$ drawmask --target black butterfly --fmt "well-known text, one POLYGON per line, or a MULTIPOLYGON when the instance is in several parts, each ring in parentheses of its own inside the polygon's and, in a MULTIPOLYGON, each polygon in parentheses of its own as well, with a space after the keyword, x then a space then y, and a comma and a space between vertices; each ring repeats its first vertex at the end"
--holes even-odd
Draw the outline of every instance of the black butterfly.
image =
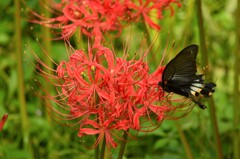
POLYGON ((204 75, 196 75, 197 70, 196 65, 196 59, 198 51, 198 46, 196 45, 190 45, 182 50, 178 55, 167 64, 163 72, 162 77, 162 81, 157 84, 162 87, 164 91, 169 92, 173 92, 191 99, 194 102, 199 105, 200 108, 205 109, 206 107, 205 105, 201 104, 199 100, 203 97, 209 97, 215 92, 214 87, 216 87, 216 84, 211 82, 209 83, 204 83, 204 81, 202 77, 204 75))

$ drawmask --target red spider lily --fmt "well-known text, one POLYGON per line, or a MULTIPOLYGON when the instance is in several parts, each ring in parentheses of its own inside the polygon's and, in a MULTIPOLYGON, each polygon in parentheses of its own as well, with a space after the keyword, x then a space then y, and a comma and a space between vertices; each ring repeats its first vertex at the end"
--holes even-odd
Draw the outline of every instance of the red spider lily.
POLYGON ((117 147, 117 143, 115 142, 113 137, 115 136, 114 131, 118 130, 123 130, 127 131, 131 126, 129 122, 129 120, 120 120, 118 121, 112 117, 112 118, 107 117, 107 119, 101 120, 102 119, 102 115, 99 119, 98 124, 96 121, 92 120, 87 120, 82 122, 83 127, 80 127, 79 134, 78 132, 79 137, 81 137, 85 135, 94 135, 98 134, 98 137, 95 143, 95 146, 101 142, 104 138, 104 136, 108 147, 113 147, 113 148, 117 147), (85 128, 86 126, 90 126, 90 128, 85 128))
POLYGON ((104 33, 114 32, 117 36, 121 33, 124 24, 136 22, 142 17, 145 22, 151 27, 158 30, 160 29, 160 26, 151 18, 155 16, 158 20, 159 19, 163 18, 162 11, 169 8, 171 9, 173 15, 173 9, 171 5, 172 3, 176 3, 180 7, 180 3, 175 0, 147 0, 145 3, 141 0, 136 1, 130 0, 118 0, 114 1, 108 0, 63 0, 60 2, 51 6, 50 6, 53 13, 53 18, 46 17, 37 13, 32 10, 32 14, 36 17, 31 22, 37 23, 53 29, 59 31, 61 35, 60 38, 67 39, 75 33, 78 28, 85 35, 89 37, 87 38, 93 39, 95 46, 100 45, 103 39, 104 33), (149 15, 152 14, 152 16, 149 15))
POLYGON ((139 0, 137 4, 136 1, 126 0, 126 4, 129 9, 133 10, 133 13, 129 16, 133 19, 141 17, 143 17, 144 21, 151 27, 157 30, 160 30, 160 25, 153 21, 150 15, 154 13, 154 10, 157 14, 157 19, 162 19, 163 17, 162 12, 165 8, 169 7, 170 8, 172 12, 171 14, 173 15, 173 9, 171 5, 169 4, 174 3, 178 4, 179 8, 181 5, 175 0, 147 0, 145 1, 139 0))
POLYGON ((0 132, 2 130, 5 123, 8 117, 8 114, 4 114, 0 122, 0 132))
MULTIPOLYGON (((168 98, 167 99, 162 89, 158 86, 164 67, 160 67, 153 73, 149 75, 149 66, 143 60, 147 53, 139 60, 129 60, 114 57, 114 53, 109 49, 102 46, 93 49, 89 49, 88 54, 81 50, 77 50, 69 57, 69 61, 62 61, 53 72, 54 75, 45 73, 40 67, 36 67, 47 80, 56 86, 58 94, 57 96, 52 96, 45 92, 47 95, 44 97, 57 103, 57 105, 51 105, 48 107, 52 116, 60 122, 66 121, 68 125, 76 125, 79 130, 79 137, 99 134, 94 146, 98 145, 104 139, 109 147, 117 147, 117 140, 122 138, 118 136, 120 131, 126 131, 130 129, 138 131, 148 132, 154 130, 160 125, 163 120, 169 116, 173 117, 172 113, 177 109, 186 108, 186 105, 182 104, 173 106, 174 99, 168 98), (75 124, 70 124, 70 121, 75 121, 75 124)), ((37 62, 44 67, 48 67, 41 61, 36 56, 37 62)), ((184 114, 187 114, 191 108, 187 107, 184 111, 184 114)))

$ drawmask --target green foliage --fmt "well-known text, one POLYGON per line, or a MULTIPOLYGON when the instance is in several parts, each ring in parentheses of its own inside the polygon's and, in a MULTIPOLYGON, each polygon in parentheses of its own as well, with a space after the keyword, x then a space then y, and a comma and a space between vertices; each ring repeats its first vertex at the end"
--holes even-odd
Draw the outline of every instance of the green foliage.
MULTIPOLYGON (((72 158, 80 158, 82 159, 94 157, 94 151, 87 148, 84 143, 77 135, 78 130, 74 130, 68 127, 59 124, 53 121, 51 123, 46 117, 47 112, 44 108, 44 101, 34 94, 41 91, 38 85, 34 80, 39 78, 39 74, 35 73, 34 59, 32 56, 24 55, 23 63, 26 91, 27 107, 30 123, 30 137, 31 149, 34 153, 23 149, 23 141, 21 127, 21 119, 19 111, 19 102, 17 96, 17 80, 16 59, 14 48, 14 40, 13 19, 12 15, 14 8, 10 0, 0 1, 1 18, 0 35, 0 118, 5 113, 9 113, 9 118, 4 128, 0 133, 0 158, 11 159, 37 158, 53 158, 57 159, 72 158)), ((233 68, 235 41, 235 28, 234 15, 236 7, 232 1, 221 0, 221 2, 203 1, 204 18, 206 30, 206 39, 209 55, 209 64, 212 69, 213 75, 213 80, 218 84, 214 98, 216 105, 216 111, 223 151, 224 158, 232 158, 233 154, 232 135, 234 130, 233 123, 233 99, 234 75, 233 68)), ((161 26, 161 30, 157 38, 157 41, 151 51, 155 56, 149 58, 151 65, 151 71, 153 71, 161 60, 163 51, 167 45, 169 51, 174 41, 175 43, 174 50, 179 50, 188 44, 199 44, 199 39, 198 26, 195 12, 196 8, 194 1, 184 1, 181 8, 175 8, 175 14, 171 18, 168 12, 164 13, 165 18, 160 21, 161 26)), ((124 158, 133 159, 183 159, 187 157, 176 126, 175 121, 164 121, 160 128, 153 132, 149 133, 139 134, 139 139, 129 138, 125 152, 124 158)), ((215 148, 213 138, 213 131, 208 111, 196 108, 187 116, 179 120, 194 157, 207 159, 216 158, 215 148)), ((122 55, 125 44, 131 48, 128 51, 130 58, 134 56, 140 48, 144 51, 148 45, 144 40, 145 31, 143 27, 135 26, 128 26, 120 38, 114 39, 109 38, 109 46, 113 45, 117 55, 122 55), (143 42, 147 46, 142 46, 143 42), (137 36, 142 38, 133 38, 137 36)), ((25 52, 36 53, 39 58, 44 58, 44 51, 40 43, 35 39, 40 37, 40 29, 37 27, 30 31, 30 27, 37 26, 24 21, 23 24, 23 45, 25 52)), ((53 41, 51 57, 54 61, 66 60, 68 56, 64 43, 57 41, 53 41)), ((165 64, 177 51, 171 51, 167 56, 164 62, 165 64)), ((31 1, 28 6, 39 9, 37 5, 37 1, 31 1)), ((117 158, 117 150, 112 151, 113 158, 117 158)), ((150 32, 152 40, 156 34, 155 30, 150 32)), ((22 16, 27 16, 24 12, 22 16)))

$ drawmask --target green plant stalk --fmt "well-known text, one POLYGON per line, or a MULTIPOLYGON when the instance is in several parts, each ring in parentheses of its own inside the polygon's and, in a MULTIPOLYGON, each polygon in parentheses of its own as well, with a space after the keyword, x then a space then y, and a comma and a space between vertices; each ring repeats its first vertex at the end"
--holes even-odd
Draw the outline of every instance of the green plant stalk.
POLYGON ((240 159, 240 132, 239 128, 240 122, 240 107, 239 109, 240 102, 239 95, 240 97, 239 90, 239 76, 240 72, 239 70, 240 64, 239 66, 240 54, 240 27, 239 29, 240 21, 239 17, 240 15, 240 0, 237 1, 236 20, 236 47, 235 54, 234 73, 234 98, 233 117, 233 125, 234 129, 233 136, 233 144, 234 148, 233 149, 234 153, 233 155, 234 159, 240 159))
POLYGON ((127 131, 124 131, 123 136, 123 141, 121 142, 120 151, 119 149, 118 159, 122 159, 124 154, 125 149, 127 141, 128 135, 127 131))
MULTIPOLYGON (((97 145, 94 151, 96 152, 94 152, 95 154, 95 159, 99 159, 99 154, 100 150, 99 145, 98 143, 97 145)), ((97 95, 96 96, 96 92, 94 92, 94 94, 96 101, 95 99, 96 103, 98 103, 99 99, 97 95)), ((98 137, 99 139, 99 134, 96 134, 95 136, 97 142, 98 137)), ((97 123, 99 123, 99 117, 97 114, 97 123)))
POLYGON ((84 44, 82 38, 81 34, 82 36, 81 32, 80 27, 78 27, 74 35, 74 41, 76 45, 77 49, 85 49, 83 48, 84 44))
POLYGON ((104 159, 105 153, 106 144, 106 140, 105 136, 104 136, 101 149, 100 158, 100 159, 104 159))
MULTIPOLYGON (((42 44, 45 51, 50 57, 51 55, 52 50, 51 35, 50 28, 43 26, 41 28, 42 35, 41 40, 42 38, 42 44)), ((45 81, 44 86, 44 87, 49 94, 50 92, 50 94, 54 92, 52 85, 47 81, 45 81)), ((48 9, 44 5, 41 1, 40 3, 43 13, 46 17, 50 17, 50 13, 48 9)), ((44 58, 43 60, 43 64, 44 63, 51 68, 53 68, 53 64, 51 60, 48 58, 44 58)), ((47 114, 47 119, 49 124, 51 124, 51 118, 49 114, 51 114, 51 112, 50 112, 48 113, 47 114)), ((49 69, 45 68, 44 71, 49 74, 51 74, 51 71, 49 69)), ((48 104, 46 100, 44 103, 44 104, 48 104)), ((50 111, 52 110, 47 110, 50 111)))
MULTIPOLYGON (((185 38, 191 37, 192 33, 193 35, 193 30, 189 28, 191 28, 194 16, 193 12, 196 10, 194 8, 195 2, 194 0, 189 0, 185 2, 189 3, 186 5, 188 6, 187 9, 186 14, 187 12, 187 18, 185 18, 184 29, 182 33, 181 32, 181 37, 187 37, 185 38)), ((185 42, 184 39, 183 42, 185 42)), ((185 43, 184 44, 185 46, 185 43)))
MULTIPOLYGON (((200 147, 198 149, 202 152, 207 152, 208 147, 205 146, 203 142, 199 142, 199 138, 201 141, 202 137, 196 137, 196 136, 195 132, 191 131, 192 130, 187 130, 188 134, 192 141, 193 142, 196 144, 193 146, 198 147, 200 147)), ((211 157, 210 158, 211 154, 209 153, 207 153, 203 155, 206 155, 206 158, 210 159, 211 157)))
MULTIPOLYGON (((52 49, 51 35, 50 28, 43 26, 41 26, 41 36, 42 43, 44 50, 48 55, 50 57, 51 57, 52 49)), ((44 106, 43 107, 48 109, 46 115, 47 120, 50 127, 51 127, 52 118, 51 117, 52 112, 51 107, 46 106, 49 104, 47 99, 43 102, 44 104, 44 106)), ((50 81, 45 80, 44 83, 44 89, 50 94, 54 93, 54 91, 53 86, 48 82, 50 81)), ((50 17, 51 15, 50 11, 47 8, 43 2, 39 2, 43 13, 45 17, 50 17)), ((49 67, 53 69, 53 62, 47 57, 45 58, 43 58, 43 63, 44 63, 49 67)), ((53 144, 52 140, 49 140, 47 146, 49 151, 53 146, 53 144)), ((49 70, 51 69, 44 68, 44 72, 46 72, 47 74, 51 74, 53 73, 49 70)), ((48 158, 52 157, 51 156, 50 150, 48 153, 48 158)), ((52 135, 51 128, 49 133, 50 137, 52 135)))
POLYGON ((14 24, 15 34, 15 40, 16 58, 17 62, 18 88, 18 98, 20 106, 21 123, 21 127, 23 135, 23 145, 25 150, 30 150, 31 148, 29 140, 29 121, 27 113, 27 108, 25 96, 25 91, 23 71, 23 57, 22 42, 21 27, 20 4, 20 0, 14 0, 15 11, 14 15, 14 19, 15 25, 14 24))
MULTIPOLYGON (((99 159, 99 143, 98 145, 95 149, 94 152, 95 150, 95 159, 99 159)), ((96 140, 97 140, 99 135, 94 135, 96 136, 96 140)))
POLYGON ((183 144, 186 154, 188 159, 194 159, 193 155, 191 151, 191 149, 188 142, 187 141, 187 140, 180 124, 178 121, 175 121, 175 123, 177 127, 180 137, 181 141, 183 144))
MULTIPOLYGON (((189 144, 183 131, 181 125, 178 121, 175 121, 176 127, 177 125, 178 132, 180 136, 181 142, 182 142, 188 159, 192 159, 194 158, 189 144)), ((186 33, 189 33, 190 30, 189 29, 190 23, 192 22, 193 16, 194 0, 190 0, 186 2, 188 3, 187 11, 187 16, 186 21, 184 25, 185 27, 183 28, 185 28, 183 32, 182 31, 182 36, 180 37, 186 37, 186 33)), ((191 34, 192 32, 192 31, 190 32, 191 34)))
MULTIPOLYGON (((208 56, 207 49, 205 41, 205 33, 203 21, 202 7, 201 0, 196 0, 197 12, 198 21, 200 40, 200 44, 202 55, 202 61, 204 66, 208 66, 208 56)), ((209 108, 211 120, 213 128, 215 143, 218 159, 222 159, 223 158, 222 151, 221 141, 220 138, 218 126, 216 116, 215 103, 212 97, 211 97, 209 101, 209 108)), ((207 75, 206 77, 209 82, 211 79, 210 70, 206 69, 206 73, 207 75)))

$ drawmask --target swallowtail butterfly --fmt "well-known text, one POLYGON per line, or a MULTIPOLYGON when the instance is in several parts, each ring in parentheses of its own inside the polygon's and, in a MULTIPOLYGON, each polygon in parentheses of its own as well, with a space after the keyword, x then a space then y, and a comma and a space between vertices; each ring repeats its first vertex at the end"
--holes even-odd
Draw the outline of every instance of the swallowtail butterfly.
POLYGON ((196 59, 198 51, 198 46, 196 45, 190 45, 182 50, 181 52, 177 54, 175 58, 170 61, 166 66, 163 72, 162 77, 162 81, 161 81, 157 84, 162 87, 163 90, 170 93, 171 92, 184 96, 191 99, 194 102, 199 105, 200 108, 204 109, 207 107, 206 106, 202 104, 199 100, 204 97, 209 97, 215 92, 214 88, 216 87, 216 84, 212 82, 208 83, 204 83, 203 75, 197 75, 196 72, 197 72, 196 59))

